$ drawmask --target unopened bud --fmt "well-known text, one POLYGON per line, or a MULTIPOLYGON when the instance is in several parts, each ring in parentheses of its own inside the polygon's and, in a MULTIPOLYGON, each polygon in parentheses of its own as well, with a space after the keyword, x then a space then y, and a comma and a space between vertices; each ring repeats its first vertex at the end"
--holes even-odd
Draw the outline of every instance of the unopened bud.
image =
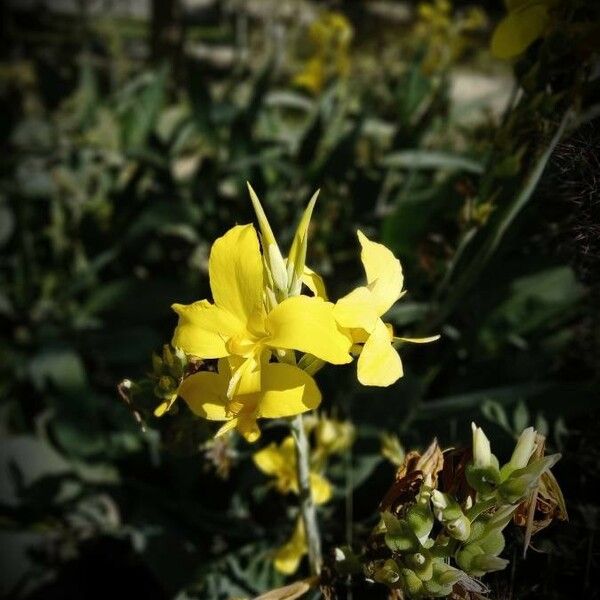
POLYGON ((471 425, 472 429, 473 443, 473 462, 475 466, 484 468, 491 465, 491 449, 489 440, 481 428, 472 423, 471 425))

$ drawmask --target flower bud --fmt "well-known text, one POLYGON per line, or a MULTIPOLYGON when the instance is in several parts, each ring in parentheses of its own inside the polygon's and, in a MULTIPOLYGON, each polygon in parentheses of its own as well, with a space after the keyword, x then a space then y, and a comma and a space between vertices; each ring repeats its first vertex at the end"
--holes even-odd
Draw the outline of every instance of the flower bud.
POLYGON ((554 454, 535 461, 528 465, 527 467, 515 470, 509 476, 498 488, 498 493, 501 499, 510 504, 515 504, 524 498, 537 484, 541 475, 552 467, 560 458, 561 454, 554 454))
POLYGON ((489 467, 492 463, 491 449, 489 440, 481 428, 472 423, 471 425, 472 429, 473 443, 473 462, 475 466, 484 468, 489 467))
POLYGON ((400 572, 402 579, 403 587, 404 591, 408 592, 409 597, 413 596, 418 597, 423 594, 424 590, 424 586, 423 581, 419 578, 415 572, 407 568, 403 568, 400 572))
POLYGON ((373 578, 376 582, 384 584, 390 586, 396 583, 400 579, 400 575, 398 566, 394 560, 389 559, 378 569, 374 572, 373 578))
POLYGON ((474 557, 471 564, 472 573, 476 576, 481 576, 486 573, 497 571, 505 569, 509 562, 507 559, 504 559, 497 556, 483 554, 474 557))
POLYGON ((402 519, 397 518, 389 512, 384 512, 382 515, 386 530, 385 539, 386 544, 393 552, 416 552, 420 547, 419 540, 406 521, 402 519))

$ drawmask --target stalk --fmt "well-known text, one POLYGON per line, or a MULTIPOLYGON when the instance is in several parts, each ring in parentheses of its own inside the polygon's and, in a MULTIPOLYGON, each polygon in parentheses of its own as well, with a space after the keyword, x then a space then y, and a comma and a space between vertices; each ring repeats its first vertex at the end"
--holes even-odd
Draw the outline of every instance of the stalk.
POLYGON ((310 450, 304 426, 302 414, 299 414, 292 420, 290 426, 296 449, 296 460, 299 491, 300 509, 306 535, 311 575, 320 575, 322 560, 321 543, 315 505, 313 500, 310 482, 310 450))

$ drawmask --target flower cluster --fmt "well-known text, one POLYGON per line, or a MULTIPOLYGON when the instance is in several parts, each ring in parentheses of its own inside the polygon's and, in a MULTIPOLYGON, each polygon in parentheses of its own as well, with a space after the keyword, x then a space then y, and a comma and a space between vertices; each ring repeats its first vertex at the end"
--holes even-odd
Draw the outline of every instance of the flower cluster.
MULTIPOLYGON (((209 275, 213 301, 201 300, 188 305, 174 304, 173 309, 180 318, 172 339, 172 346, 184 354, 190 366, 177 391, 195 414, 209 420, 224 422, 217 435, 236 429, 251 443, 260 437, 257 419, 290 417, 316 408, 321 403, 321 394, 313 376, 326 363, 337 365, 348 363, 357 355, 358 379, 364 385, 388 386, 403 375, 402 362, 393 345, 397 341, 426 342, 437 338, 414 339, 395 337, 391 326, 381 318, 403 294, 403 278, 400 263, 388 249, 358 232, 367 282, 333 304, 329 301, 322 278, 306 266, 307 240, 310 220, 316 199, 315 193, 301 219, 287 257, 283 256, 257 196, 249 185, 250 196, 259 222, 260 238, 252 224, 234 226, 213 244, 209 259, 209 275)), ((171 405, 172 393, 158 412, 166 411, 171 405)))
POLYGON ((542 480, 561 455, 543 456, 543 438, 531 426, 521 434, 510 460, 501 468, 483 431, 473 424, 473 453, 453 450, 442 453, 435 441, 422 456, 414 452, 409 453, 399 470, 396 481, 382 501, 380 522, 373 532, 369 543, 360 556, 354 555, 348 548, 336 551, 337 569, 341 574, 362 573, 372 580, 401 591, 404 597, 414 599, 450 596, 463 597, 470 592, 485 592, 485 587, 476 579, 490 572, 504 569, 508 562, 499 556, 504 548, 503 530, 532 493, 539 489, 542 480))

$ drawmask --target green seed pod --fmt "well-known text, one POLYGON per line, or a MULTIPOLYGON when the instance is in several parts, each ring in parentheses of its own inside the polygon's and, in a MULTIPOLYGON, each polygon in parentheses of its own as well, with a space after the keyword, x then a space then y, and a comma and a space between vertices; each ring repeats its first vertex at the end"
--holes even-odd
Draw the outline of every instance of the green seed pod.
POLYGON ((422 581, 429 581, 433 575, 433 561, 431 555, 426 550, 422 549, 422 550, 413 554, 406 556, 405 561, 407 565, 411 568, 422 581))
POLYGON ((448 494, 444 494, 434 489, 431 496, 431 501, 434 507, 434 512, 436 517, 445 527, 447 532, 451 537, 460 541, 465 541, 469 538, 471 531, 471 525, 470 520, 466 517, 457 501, 448 494))
POLYGON ((158 377, 162 374, 163 367, 163 363, 162 358, 155 353, 153 353, 152 356, 152 360, 153 374, 158 377))
POLYGON ((411 529, 418 539, 422 542, 428 537, 433 527, 434 521, 433 513, 431 509, 430 502, 431 492, 427 489, 422 489, 417 499, 417 502, 408 509, 406 515, 406 519, 411 529))
POLYGON ((473 575, 478 576, 483 576, 484 574, 505 569, 509 562, 508 560, 496 556, 483 554, 473 557, 471 564, 473 575))
POLYGON ((418 598, 424 594, 425 588, 422 580, 417 576, 415 572, 407 568, 402 568, 400 572, 402 579, 402 586, 404 591, 408 593, 410 597, 414 597, 418 598))
POLYGON ((397 552, 409 552, 413 553, 420 549, 420 543, 413 531, 406 521, 402 519, 398 519, 389 512, 383 512, 382 517, 386 528, 385 541, 390 550, 397 552))
POLYGON ((388 558, 382 566, 375 571, 373 578, 376 582, 391 586, 397 583, 400 578, 400 569, 394 560, 388 558))
POLYGON ((460 541, 465 541, 469 538, 471 530, 471 524, 468 518, 464 514, 456 519, 444 523, 446 530, 451 537, 460 541))

